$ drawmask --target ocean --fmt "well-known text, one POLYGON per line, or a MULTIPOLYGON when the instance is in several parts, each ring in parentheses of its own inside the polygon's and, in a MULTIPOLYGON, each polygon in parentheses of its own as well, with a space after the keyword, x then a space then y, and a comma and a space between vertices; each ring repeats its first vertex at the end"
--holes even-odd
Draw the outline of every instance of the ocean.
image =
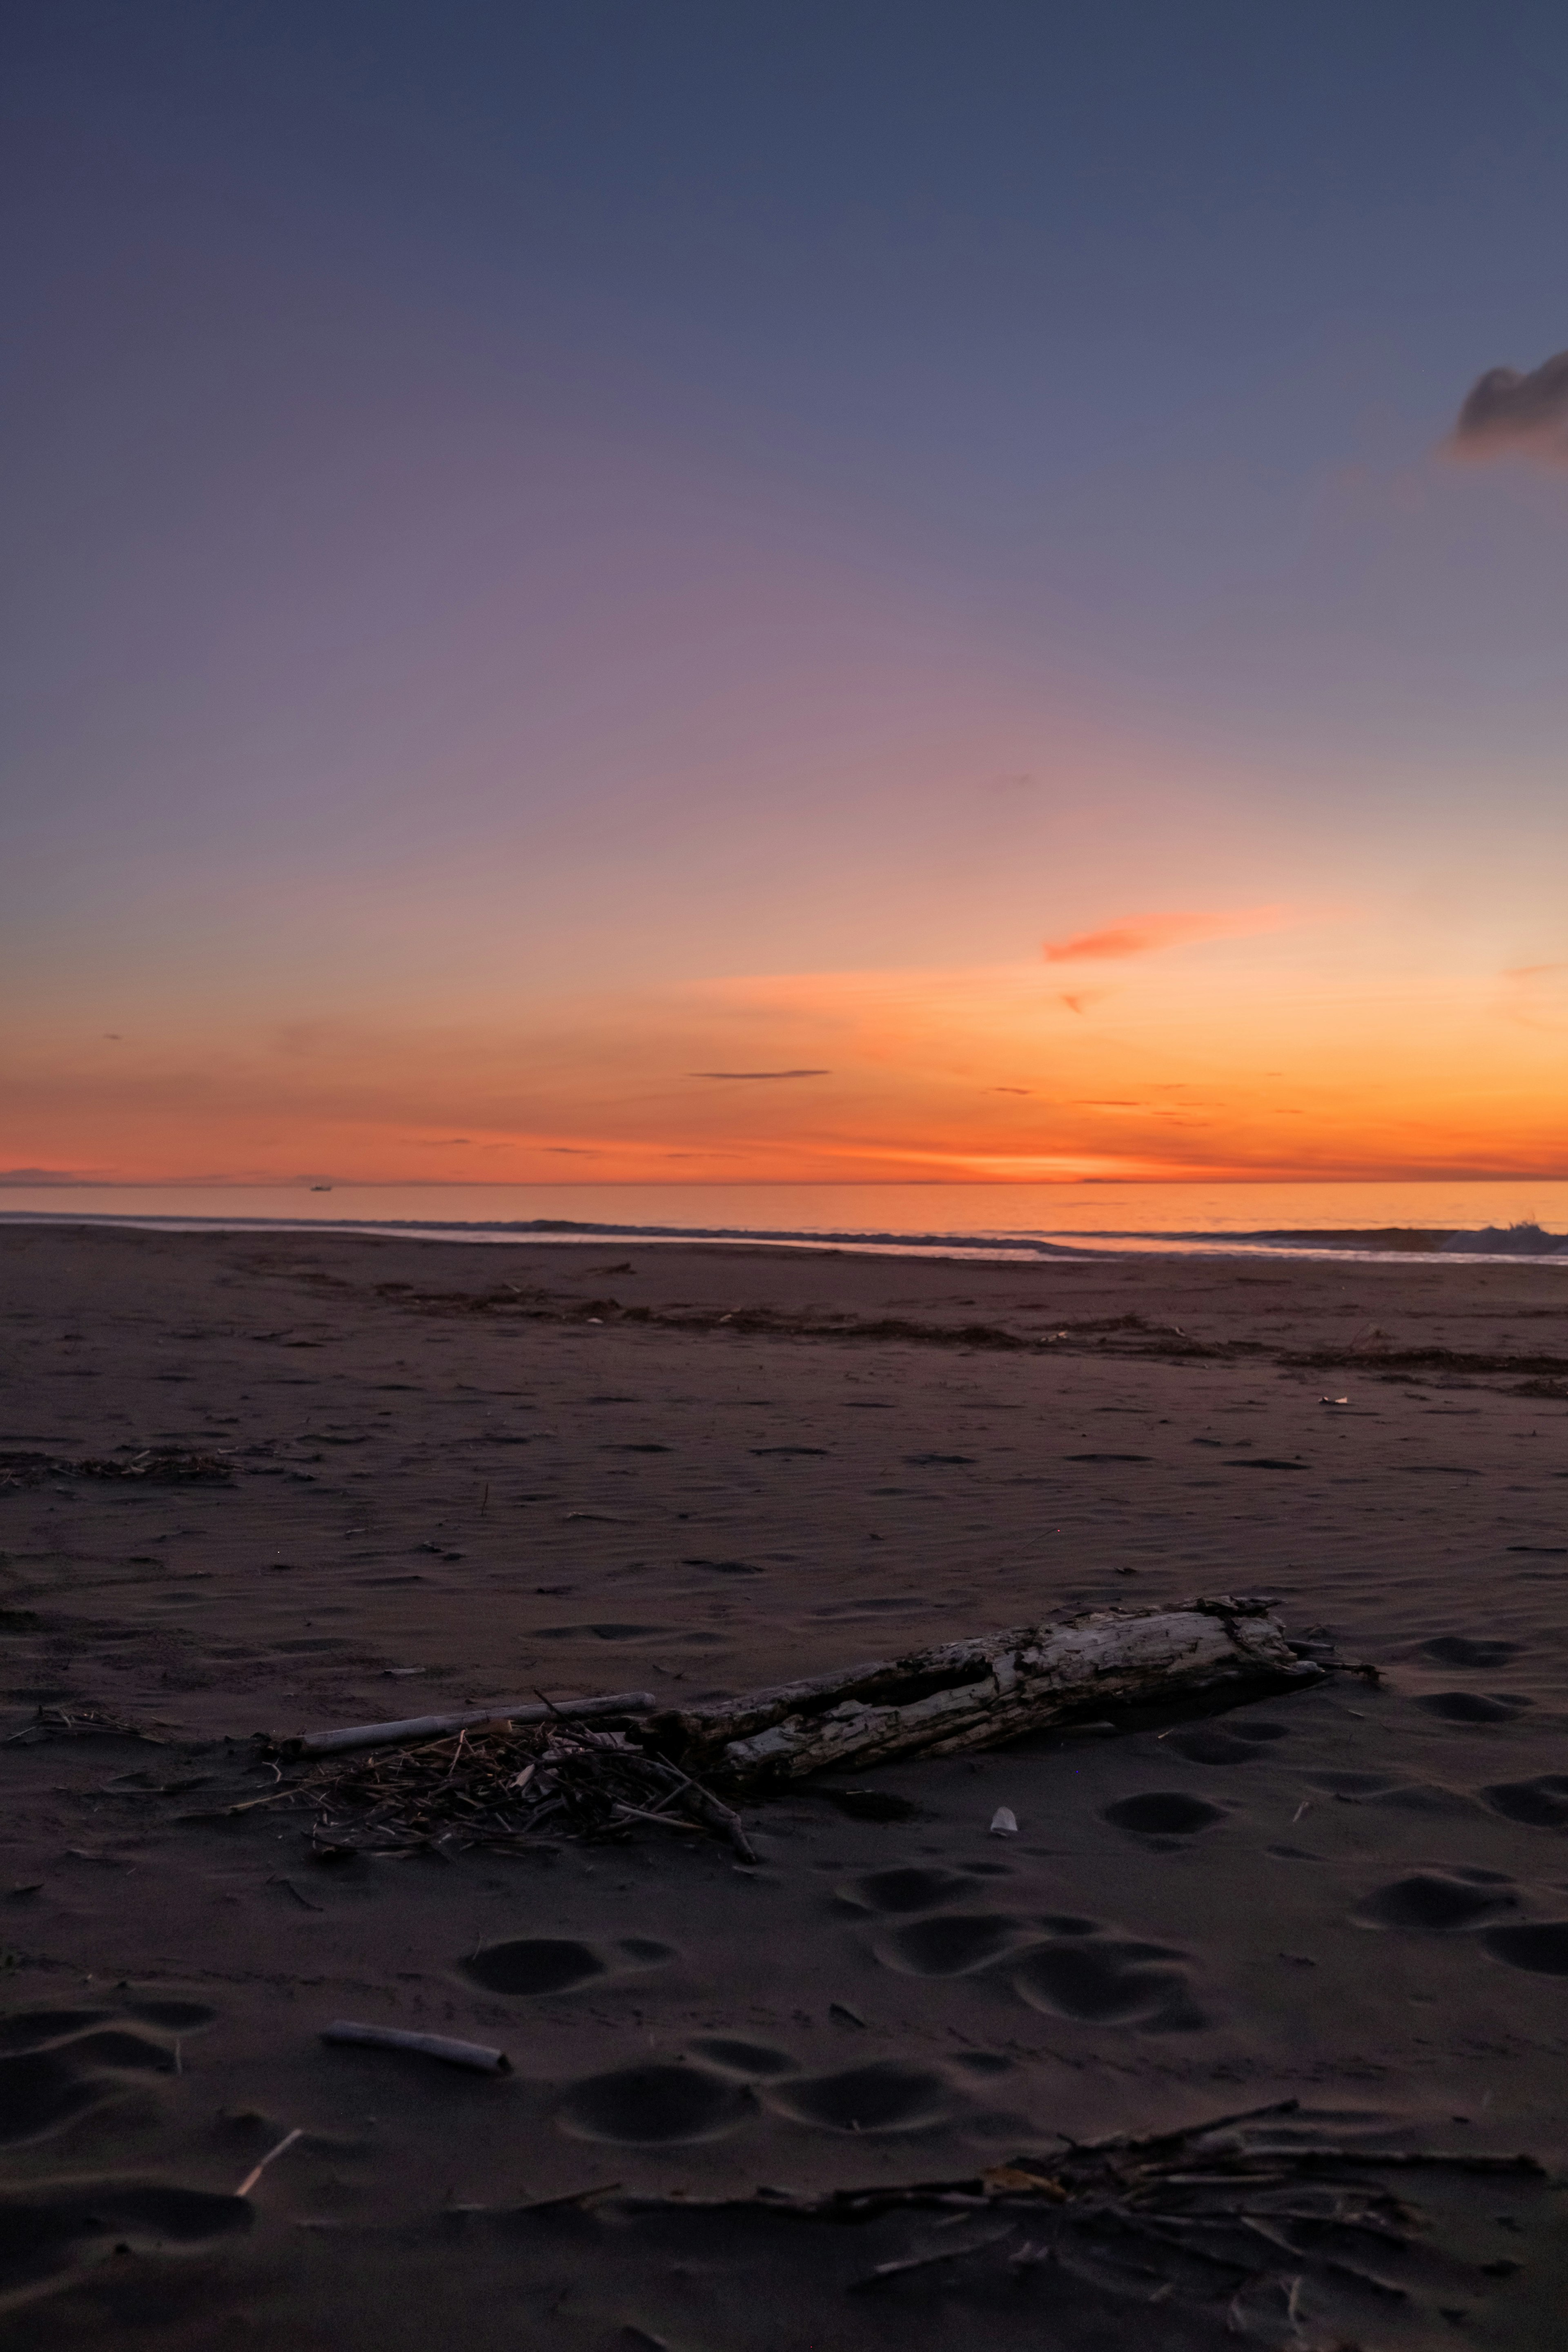
POLYGON ((165 1230, 289 1230, 369 1232, 476 1244, 736 1243, 1006 1262, 1115 1254, 1468 1258, 1503 1255, 1568 1264, 1568 1181, 1492 1180, 1455 1181, 966 1184, 240 1185, 0 1185, 0 1223, 106 1223, 165 1230))

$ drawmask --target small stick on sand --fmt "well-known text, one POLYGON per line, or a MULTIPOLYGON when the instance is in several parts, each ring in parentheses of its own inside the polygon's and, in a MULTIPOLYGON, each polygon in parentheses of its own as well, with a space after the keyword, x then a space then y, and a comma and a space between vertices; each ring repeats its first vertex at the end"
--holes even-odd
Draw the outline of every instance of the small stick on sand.
POLYGON ((321 2039, 328 2043, 366 2046, 429 2056, 445 2063, 490 2074, 510 2073, 510 2060, 503 2050, 454 2039, 339 2020, 322 2031, 321 2039))
POLYGON ((622 2185, 618 2181, 596 2186, 552 2197, 527 2201, 514 2210, 520 2213, 542 2214, 575 2207, 587 2209, 592 2201, 616 2194, 622 2185))
POLYGON ((911 2273, 961 2260, 997 2244, 1014 2233, 1015 2224, 1010 2223, 1005 2228, 963 2244, 906 2259, 890 2261, 880 2264, 870 2273, 849 2282, 847 2291, 850 2293, 872 2292, 911 2273))
POLYGON ((691 1801, 709 1822, 724 1832, 742 1862, 750 1866, 757 1864, 760 1858, 749 1840, 740 1815, 676 1766, 664 1759, 665 1769, 673 1773, 690 1793, 691 1801))
POLYGON ((268 2166, 279 2156, 302 2137, 303 2127, 296 2127, 289 2132, 252 2169, 235 2192, 237 2199, 245 2199, 255 2187, 268 2166))
POLYGON ((645 1810, 618 1800, 615 1801, 615 1810, 617 1814, 697 1834, 701 1834, 700 1824, 673 1818, 666 1812, 657 1812, 645 1810))
POLYGON ((647 1714, 658 1704, 651 1693, 637 1691, 556 1703, 501 1702, 443 1716, 432 1716, 321 1731, 288 1738, 277 1743, 292 1755, 319 1755, 355 1748, 403 1745, 439 1737, 482 1725, 532 1724, 561 1717, 569 1720, 586 1717, 647 1714))
POLYGON ((306 1897, 291 1879, 274 1874, 268 1882, 278 1884, 292 1895, 300 1905, 310 1911, 320 1913, 323 1907, 306 1897))

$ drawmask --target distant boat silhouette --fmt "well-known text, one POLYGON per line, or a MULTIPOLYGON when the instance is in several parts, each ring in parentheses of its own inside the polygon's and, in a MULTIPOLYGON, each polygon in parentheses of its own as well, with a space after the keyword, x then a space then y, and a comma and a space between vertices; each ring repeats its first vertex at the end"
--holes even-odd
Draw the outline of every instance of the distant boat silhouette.
POLYGON ((310 1186, 311 1192, 329 1192, 333 1189, 332 1185, 326 1183, 317 1183, 310 1186))

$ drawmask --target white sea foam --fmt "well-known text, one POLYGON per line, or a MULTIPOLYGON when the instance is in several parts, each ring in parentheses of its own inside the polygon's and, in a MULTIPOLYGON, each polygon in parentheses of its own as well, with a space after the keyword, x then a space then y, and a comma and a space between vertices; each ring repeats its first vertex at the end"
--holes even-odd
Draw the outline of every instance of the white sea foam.
POLYGON ((1531 1220, 1499 1227, 1491 1224, 1475 1231, 1448 1233, 1441 1241, 1438 1247, 1446 1254, 1540 1257, 1568 1256, 1568 1237, 1552 1234, 1531 1220))
POLYGON ((493 1245, 605 1246, 709 1244, 1015 1264, 1068 1264, 1115 1255, 1447 1262, 1510 1257, 1568 1265, 1568 1237, 1525 1215, 1508 1224, 1480 1222, 1477 1211, 1549 1203, 1568 1217, 1568 1184, 1523 1185, 1165 1184, 1057 1186, 22 1186, 14 1181, 0 1191, 0 1223, 133 1225, 154 1230, 307 1231, 493 1245))

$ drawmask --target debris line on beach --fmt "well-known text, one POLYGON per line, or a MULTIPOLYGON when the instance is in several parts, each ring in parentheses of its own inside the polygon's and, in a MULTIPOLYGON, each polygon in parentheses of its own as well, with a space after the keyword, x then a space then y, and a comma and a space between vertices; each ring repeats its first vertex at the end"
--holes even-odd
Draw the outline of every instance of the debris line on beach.
POLYGON ((232 1461, 225 1454, 144 1448, 121 1457, 65 1458, 37 1451, 0 1451, 0 1491, 38 1485, 48 1479, 83 1478, 100 1481, 164 1485, 231 1485, 236 1475, 232 1461))
MULTIPOLYGON (((231 1812, 275 1803, 314 1807, 317 1855, 483 1850, 519 1853, 565 1838, 623 1837, 639 1824, 724 1836, 745 1864, 757 1860, 737 1812, 719 1791, 764 1793, 829 1768, 993 1748, 1029 1733, 1103 1721, 1106 1708, 1159 1706, 1314 1683, 1335 1663, 1321 1641, 1290 1643, 1264 1595, 1199 1598, 1177 1609, 1097 1610, 1058 1625, 1026 1626, 686 1709, 660 1709, 644 1691, 554 1703, 497 1702, 453 1714, 266 1739, 263 1750, 298 1774, 231 1812)), ((866 1791, 825 1790, 847 1811, 900 1817, 909 1806, 866 1791)), ((1005 1808, 991 1824, 999 1835, 1016 1832, 1005 1808)))

